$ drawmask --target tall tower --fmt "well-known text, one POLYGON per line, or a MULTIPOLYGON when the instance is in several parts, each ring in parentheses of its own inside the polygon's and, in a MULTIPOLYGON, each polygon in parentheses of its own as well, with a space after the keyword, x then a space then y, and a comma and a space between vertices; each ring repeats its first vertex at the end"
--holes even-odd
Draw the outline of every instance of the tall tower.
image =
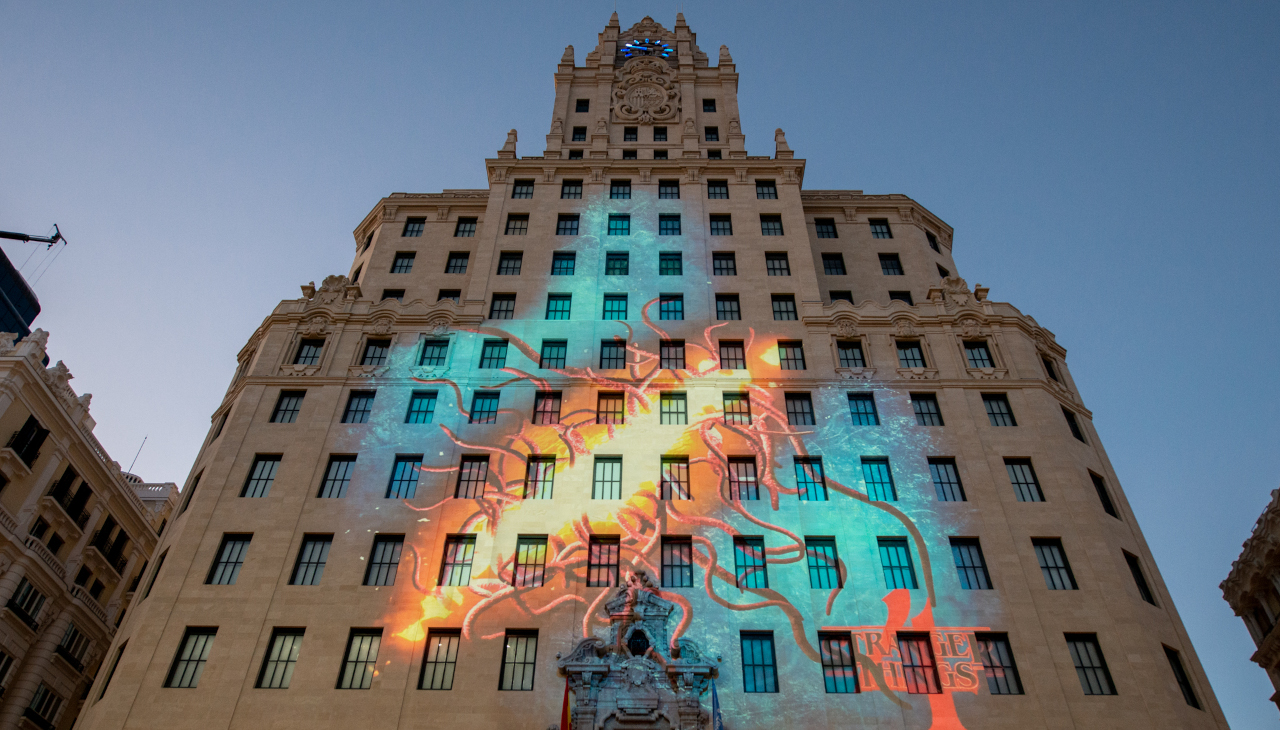
POLYGON ((279 304, 249 339, 172 521, 80 717, 82 727, 410 727, 458 722, 472 728, 543 728, 559 723, 566 700, 575 728, 708 728, 713 681, 728 728, 1227 727, 1052 332, 957 276, 950 227, 907 196, 802 190, 804 167, 777 130, 773 155, 749 155, 738 115, 736 65, 723 45, 713 67, 681 15, 671 31, 647 17, 624 32, 615 14, 581 67, 568 47, 555 71, 556 95, 543 154, 519 157, 515 130, 487 165, 489 189, 386 196, 356 228, 352 269, 279 304))

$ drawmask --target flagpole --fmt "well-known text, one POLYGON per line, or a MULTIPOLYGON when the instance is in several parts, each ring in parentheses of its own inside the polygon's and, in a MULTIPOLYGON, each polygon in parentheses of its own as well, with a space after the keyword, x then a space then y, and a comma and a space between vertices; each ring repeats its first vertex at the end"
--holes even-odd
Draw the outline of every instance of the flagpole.
POLYGON ((723 718, 714 678, 711 685, 712 693, 712 730, 724 730, 723 718))

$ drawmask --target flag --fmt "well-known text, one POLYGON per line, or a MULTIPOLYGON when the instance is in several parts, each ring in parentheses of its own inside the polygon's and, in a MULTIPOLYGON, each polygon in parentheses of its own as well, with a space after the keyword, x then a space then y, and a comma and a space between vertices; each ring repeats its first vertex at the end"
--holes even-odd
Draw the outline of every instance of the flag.
POLYGON ((570 715, 569 692, 569 679, 566 677, 562 706, 560 725, 560 730, 571 730, 570 715))
POLYGON ((714 679, 712 682, 712 730, 724 730, 723 718, 714 679))

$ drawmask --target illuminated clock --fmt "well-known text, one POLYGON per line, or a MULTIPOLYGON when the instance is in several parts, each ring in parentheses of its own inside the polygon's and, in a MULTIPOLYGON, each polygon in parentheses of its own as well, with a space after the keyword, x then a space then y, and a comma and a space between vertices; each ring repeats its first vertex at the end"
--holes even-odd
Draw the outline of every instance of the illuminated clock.
POLYGON ((627 43, 622 47, 621 51, 625 58, 632 58, 640 56, 656 56, 668 59, 674 49, 661 40, 646 38, 642 40, 637 39, 627 43))

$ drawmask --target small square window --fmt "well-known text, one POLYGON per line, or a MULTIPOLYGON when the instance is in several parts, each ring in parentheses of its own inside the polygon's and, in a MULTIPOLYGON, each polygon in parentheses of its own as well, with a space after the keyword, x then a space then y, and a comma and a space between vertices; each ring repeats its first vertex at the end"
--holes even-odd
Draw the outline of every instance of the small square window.
POLYGON ((659 306, 660 320, 684 320, 684 301, 682 295, 661 295, 659 299, 659 306))
POLYGON ((815 425, 812 401, 810 395, 806 393, 785 393, 785 402, 789 425, 815 425))
POLYGON ((727 181, 721 180, 708 180, 708 199, 729 199, 729 191, 727 181))
POLYGON ((575 112, 582 113, 589 112, 590 108, 590 99, 577 99, 576 101, 575 112))
POLYGON ((741 315, 739 297, 737 294, 716 294, 716 319, 722 321, 741 320, 741 315))
POLYGON ((940 427, 944 425, 936 395, 931 393, 912 393, 910 396, 917 425, 929 427, 936 426, 940 427))
POLYGON ((771 180, 756 180, 756 187, 757 199, 777 199, 778 195, 775 181, 771 180))
POLYGON ((969 368, 994 368, 994 363, 990 351, 985 341, 964 341, 964 348, 969 368))
POLYGON ((576 266, 576 254, 572 252, 558 252, 553 255, 551 275, 556 276, 570 276, 574 275, 576 266))
POLYGON ((612 180, 610 186, 610 199, 631 199, 631 180, 612 180))
POLYGON ((626 367, 626 341, 616 340, 610 341, 606 340, 601 342, 600 369, 622 369, 626 367))
POLYGON ((567 346, 567 341, 563 340, 544 340, 541 347, 539 367, 545 369, 561 369, 566 366, 567 346))
POLYGON ((719 136, 718 127, 714 126, 709 126, 705 128, 705 141, 710 142, 714 142, 719 141, 719 136))
POLYGON ((568 159, 572 160, 576 160, 583 159, 583 150, 579 149, 572 149, 568 151, 568 159))
POLYGON ((498 275, 520 275, 522 267, 522 252, 501 252, 497 272, 498 275))
POLYGON ((501 369, 506 367, 506 359, 508 344, 507 340, 484 340, 482 347, 482 351, 479 366, 480 369, 501 369))
POLYGON ((678 180, 659 180, 659 199, 680 199, 680 185, 678 180))
POLYGON ((784 252, 765 253, 766 263, 766 267, 768 276, 790 276, 789 262, 788 255, 784 252))
POLYGON ((720 364, 720 369, 745 369, 745 350, 743 341, 735 340, 721 340, 719 344, 720 364))
POLYGON ((386 301, 384 300, 393 299, 402 302, 405 295, 405 289, 384 289, 382 293, 381 300, 386 301))
POLYGON ((849 290, 830 290, 829 295, 830 301, 833 303, 837 301, 846 301, 852 304, 853 302, 852 292, 849 290))
POLYGON ((878 414, 873 393, 851 393, 847 396, 853 425, 868 426, 876 426, 880 425, 878 414))
POLYGON ((833 239, 838 238, 834 219, 815 219, 815 230, 818 239, 833 239))
POLYGON ((386 339, 371 339, 367 340, 361 363, 362 366, 372 366, 379 367, 385 364, 389 353, 390 344, 390 340, 386 339))
MULTIPOLYGON (((722 398, 725 424, 730 425, 742 425, 747 426, 751 425, 751 412, 749 395, 745 393, 724 393, 722 398)), ((754 460, 751 464, 752 485, 754 488, 754 460)), ((721 348, 726 347, 722 342, 721 348)), ((731 472, 731 483, 733 477, 731 472)))
POLYGON ((397 252, 394 259, 390 274, 405 274, 411 272, 416 256, 415 252, 397 252))
POLYGON ((799 341, 778 341, 778 353, 781 370, 805 370, 806 366, 803 349, 803 343, 799 341))
POLYGON ((837 341, 837 349, 840 367, 845 368, 860 368, 865 367, 865 359, 860 341, 848 340, 837 341))
POLYGON ((713 274, 717 276, 736 276, 736 257, 734 253, 730 252, 717 252, 713 254, 713 274))
POLYGON ((665 340, 660 342, 660 369, 685 369, 685 344, 683 340, 665 340))
POLYGON ((514 318, 515 294, 494 294, 492 299, 489 319, 500 320, 514 318))
POLYGON ((797 320, 797 312, 793 295, 778 295, 776 294, 771 296, 772 302, 773 316, 774 320, 782 321, 797 320))
MULTIPOLYGON (((539 391, 535 396, 535 402, 532 422, 536 425, 554 425, 559 423, 562 401, 562 393, 558 391, 552 392, 539 391)), ((554 458, 551 464, 554 468, 554 458)))
POLYGON ((685 393, 663 393, 660 397, 660 423, 664 425, 687 425, 687 401, 685 393))
POLYGON ((476 233, 477 222, 477 218, 458 218, 455 230, 454 237, 474 237, 476 233))
POLYGON ((629 254, 624 252, 606 253, 606 275, 629 275, 629 254))
POLYGON ((883 275, 904 275, 904 271, 899 258, 898 254, 888 254, 880 253, 879 258, 883 275))
POLYGON ((478 392, 473 395, 472 405, 469 419, 469 423, 478 424, 496 424, 499 404, 500 394, 495 392, 478 392))
MULTIPOLYGON (((585 142, 587 139, 587 128, 584 126, 574 126, 572 129, 572 134, 571 141, 576 142, 585 142)), ((580 153, 582 150, 575 150, 570 153, 576 151, 580 153)))
POLYGON ((653 160, 668 160, 668 150, 653 150, 653 160))
POLYGON ((597 424, 624 424, 625 410, 624 397, 622 393, 599 393, 597 401, 597 424))
POLYGON ((716 99, 703 99, 703 112, 716 112, 716 99))
POLYGON ((916 340, 901 340, 896 343, 899 361, 899 367, 906 368, 927 367, 924 358, 923 352, 920 341, 916 340))
POLYGON ((679 214, 664 214, 659 216, 659 235, 663 236, 674 235, 681 235, 681 219, 679 214))
POLYGON ((314 365, 319 363, 325 340, 321 339, 303 339, 300 344, 294 360, 294 364, 305 365, 314 365))
POLYGON ((548 296, 548 300, 545 319, 550 320, 570 320, 571 310, 572 296, 569 294, 552 294, 548 296))
POLYGON ((637 150, 633 149, 622 150, 622 160, 633 160, 638 159, 637 150))
POLYGON ((355 424, 367 423, 370 415, 375 395, 375 391, 354 391, 350 394, 347 406, 340 423, 355 424))
POLYGON ((630 215, 610 215, 608 219, 608 236, 630 236, 630 215))
POLYGON ((456 289, 441 289, 438 293, 438 301, 451 300, 456 304, 460 303, 460 297, 461 291, 456 289))
POLYGON ((418 365, 424 367, 439 367, 445 365, 448 348, 448 340, 433 340, 424 340, 422 351, 418 365))
POLYGON ((534 180, 514 180, 512 198, 515 199, 529 199, 533 198, 534 184, 534 180))
POLYGON ((423 232, 425 222, 425 218, 408 218, 402 233, 402 237, 420 237, 423 232))
POLYGON ((713 149, 707 151, 707 158, 713 160, 717 160, 722 159, 722 154, 721 150, 717 149, 713 149))
POLYGON ((667 128, 664 126, 655 126, 653 129, 653 142, 663 142, 668 141, 667 134, 667 128))
POLYGON ((911 292, 907 291, 897 291, 891 290, 889 293, 889 297, 890 301, 901 301, 909 305, 913 305, 913 298, 911 292))
POLYGON ((583 191, 582 186, 582 180, 562 180, 561 199, 581 199, 583 191))
POLYGON ((576 214, 562 214, 558 215, 556 234, 560 235, 575 236, 579 234, 579 227, 580 217, 576 214))
POLYGON ((730 215, 725 214, 721 215, 710 215, 710 235, 715 236, 728 236, 732 235, 732 224, 730 215))
POLYGON ((638 141, 638 127, 624 127, 623 140, 625 142, 631 142, 638 141))
POLYGON ((783 227, 780 215, 761 214, 760 218, 761 222, 761 231, 763 236, 783 236, 783 227))
POLYGON ((505 235, 527 235, 529 218, 528 214, 509 214, 506 225, 505 235))
POLYGON ((437 397, 436 391, 414 391, 411 396, 405 422, 409 424, 417 424, 432 423, 437 397))
POLYGON ((678 252, 661 252, 659 255, 659 275, 682 275, 682 254, 678 252))
POLYGON ((893 238, 887 219, 870 219, 869 222, 873 238, 880 239, 889 239, 893 238))
POLYGON ((838 253, 823 253, 822 259, 825 275, 846 275, 846 269, 842 254, 838 253))
POLYGON ((469 252, 449 252, 445 273, 450 274, 465 274, 467 270, 469 262, 469 252))
POLYGON ((627 319, 627 295, 605 295, 602 320, 623 320, 627 319))

